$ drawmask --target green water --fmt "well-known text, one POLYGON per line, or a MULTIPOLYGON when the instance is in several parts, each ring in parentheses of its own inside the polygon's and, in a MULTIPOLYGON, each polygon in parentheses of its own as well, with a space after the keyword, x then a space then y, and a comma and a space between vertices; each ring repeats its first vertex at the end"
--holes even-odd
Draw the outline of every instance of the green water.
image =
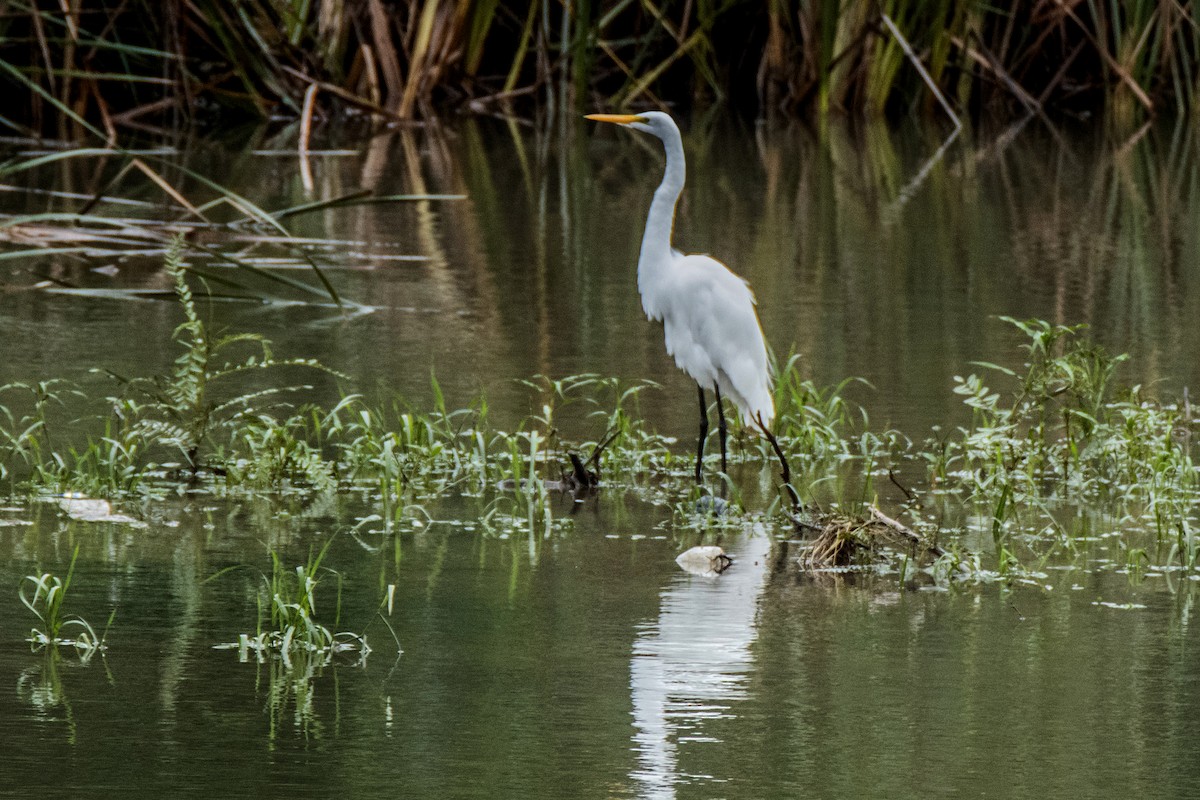
POLYGON ((346 576, 341 620, 376 647, 364 666, 330 666, 303 680, 211 646, 254 630, 253 570, 203 580, 232 563, 269 568, 260 537, 297 560, 352 516, 340 508, 313 520, 274 520, 251 508, 183 506, 165 512, 180 527, 137 530, 56 521, 53 513, 37 513, 29 529, 4 529, 2 582, 11 587, 36 564, 62 563, 72 542, 82 544, 73 609, 95 620, 117 607, 107 655, 82 668, 63 658, 56 672, 20 640, 29 622, 14 601, 0 623, 0 715, 6 796, 26 796, 31 786, 90 795, 145 796, 252 792, 261 795, 616 797, 967 796, 1189 797, 1200 788, 1195 758, 1200 648, 1190 622, 1196 582, 1153 577, 1132 588, 1125 576, 1075 571, 1051 574, 1048 590, 979 588, 946 594, 771 573, 767 538, 752 531, 725 540, 739 561, 719 579, 691 577, 674 567, 678 544, 660 530, 654 509, 603 500, 549 539, 515 530, 501 540, 437 523, 419 533, 341 541, 327 562, 346 576), (398 584, 393 622, 403 655, 373 615, 381 581, 398 584), (1094 605, 1100 599, 1145 605, 1128 611, 1094 605))
MULTIPOLYGON (((943 131, 832 128, 822 136, 800 126, 766 130, 721 119, 707 127, 697 120, 687 139, 689 178, 675 228, 679 248, 714 254, 752 281, 767 338, 779 357, 796 350, 802 371, 822 385, 859 375, 877 388, 856 396, 876 418, 916 435, 961 409, 950 380, 975 360, 1017 363, 1021 337, 995 315, 1093 325, 1093 335, 1112 350, 1132 354, 1124 379, 1171 388, 1198 384, 1200 226, 1200 145, 1193 129, 1164 125, 1129 140, 1097 129, 1049 131, 1036 120, 1019 131, 963 136, 921 177, 943 131)), ((353 377, 357 391, 400 390, 423 401, 434 369, 452 405, 463 405, 483 387, 499 409, 524 414, 512 378, 585 372, 660 380, 667 388, 652 418, 667 429, 692 432, 691 386, 663 351, 661 331, 644 320, 633 279, 642 223, 661 170, 659 147, 610 126, 551 132, 466 120, 457 126, 333 140, 328 146, 358 152, 315 159, 316 192, 304 193, 294 157, 252 154, 290 141, 284 136, 184 143, 179 161, 273 209, 369 189, 381 194, 421 192, 460 194, 466 199, 333 209, 293 220, 295 234, 340 240, 326 273, 344 295, 377 310, 347 319, 333 309, 299 305, 216 304, 213 324, 266 332, 280 354, 318 356, 353 377)), ((180 318, 170 302, 126 302, 21 289, 45 280, 80 289, 171 288, 158 259, 80 263, 62 257, 8 266, 0 302, 1 380, 64 375, 87 381, 86 368, 103 365, 123 374, 144 374, 170 364, 169 334, 180 318), (117 267, 115 276, 89 270, 93 266, 117 267)), ((95 166, 80 160, 20 175, 45 188, 83 190, 95 166)), ((6 210, 38 211, 78 209, 78 201, 3 193, 6 210)), ((236 243, 227 248, 246 257, 295 255, 236 243)), ((169 175, 198 201, 212 196, 183 175, 169 175)), ((145 210, 101 205, 99 212, 140 216, 145 210)), ((163 198, 152 186, 136 196, 157 203, 163 198)), ((283 300, 304 297, 281 289, 283 300)))
MULTIPOLYGON (((768 531, 751 526, 721 534, 736 566, 715 580, 686 575, 672 561, 695 537, 672 527, 670 510, 606 493, 580 506, 555 500, 553 528, 472 529, 485 500, 451 497, 429 507, 433 522, 402 534, 346 533, 376 507, 358 497, 232 501, 191 494, 144 509, 147 527, 69 521, 52 503, 15 504, 0 512, 0 794, 430 797, 1191 797, 1200 793, 1200 642, 1190 620, 1199 585, 1196 572, 1125 573, 1125 556, 1101 532, 1065 569, 1049 563, 1035 586, 982 585, 936 593, 888 579, 775 571, 768 531), (366 632, 374 653, 305 673, 213 648, 255 630, 256 593, 272 547, 296 565, 334 535, 326 564, 343 576, 340 628, 366 632), (67 609, 101 625, 117 609, 104 658, 47 660, 22 641, 34 620, 16 599, 21 576, 42 570, 64 573, 76 544, 81 553, 67 609), (403 653, 375 611, 389 584, 397 587, 391 623, 403 653)), ((688 140, 690 183, 676 228, 680 247, 720 256, 754 283, 766 334, 780 355, 794 347, 818 384, 862 375, 877 388, 856 394, 874 419, 915 435, 962 417, 950 380, 974 359, 1018 363, 1017 338, 994 314, 1091 323, 1101 343, 1133 356, 1122 378, 1172 391, 1196 383, 1200 196, 1195 134, 1166 125, 1131 137, 1041 127, 963 138, 918 181, 940 131, 762 129, 695 122, 688 140)), ((396 388, 425 403, 432 368, 455 407, 485 388, 500 419, 529 412, 512 378, 588 371, 662 382, 642 408, 661 430, 690 435, 695 389, 673 371, 656 328, 642 318, 633 277, 642 217, 659 170, 658 153, 629 136, 471 123, 329 143, 359 152, 316 161, 318 197, 355 191, 455 193, 466 199, 330 211, 297 222, 297 234, 350 241, 330 276, 343 294, 376 309, 358 317, 315 306, 213 303, 213 324, 268 334, 280 355, 322 358, 373 397, 396 388)), ((174 304, 47 292, 39 282, 84 289, 169 286, 153 263, 115 263, 115 275, 53 258, 10 269, 0 301, 0 381, 70 377, 94 392, 107 384, 90 366, 138 375, 166 369, 176 355, 168 340, 180 317, 174 304)), ((179 158, 270 208, 304 201, 294 159, 251 153, 272 144, 259 133, 246 140, 190 143, 179 158)), ((68 166, 31 175, 39 187, 76 191, 85 177, 68 166)), ((13 193, 7 210, 46 211, 65 202, 13 193)), ((319 589, 319 611, 333 613, 337 581, 329 574, 319 589)), ((332 379, 313 390, 333 397, 332 379)))

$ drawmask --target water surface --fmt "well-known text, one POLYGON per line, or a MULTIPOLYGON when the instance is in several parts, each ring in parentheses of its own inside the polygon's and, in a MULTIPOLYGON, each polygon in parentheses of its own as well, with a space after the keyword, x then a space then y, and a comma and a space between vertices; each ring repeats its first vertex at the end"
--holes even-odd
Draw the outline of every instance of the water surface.
MULTIPOLYGON (((229 501, 193 495, 146 509, 147 527, 68 521, 53 504, 15 504, 0 513, 0 793, 23 797, 32 787, 84 794, 417 797, 1029 797, 1188 797, 1200 792, 1194 745, 1200 737, 1200 645, 1191 624, 1197 574, 1126 575, 1118 546, 1101 541, 1030 586, 925 591, 890 580, 775 572, 769 531, 752 525, 720 535, 738 562, 719 579, 687 576, 672 561, 696 536, 673 528, 669 509, 605 494, 580 509, 558 501, 553 529, 469 530, 484 501, 449 497, 430 508, 434 522, 401 534, 345 533, 374 508, 360 499, 229 501), (297 563, 336 533, 327 563, 344 577, 341 627, 366 632, 375 650, 366 661, 295 672, 212 648, 255 629, 256 593, 271 547, 297 563), (22 575, 64 569, 76 544, 81 549, 69 609, 99 624, 116 608, 107 654, 85 666, 32 653, 22 640, 33 620, 15 598, 22 575), (398 586, 392 623, 403 654, 375 613, 387 584, 398 586)), ((803 372, 823 384, 861 375, 877 388, 855 395, 874 418, 916 436, 963 413, 950 381, 975 359, 1019 364, 1018 335, 994 315, 1090 324, 1102 344, 1133 356, 1122 377, 1169 396, 1197 379, 1197 138, 1169 123, 1129 135, 1029 124, 1023 129, 965 136, 930 166, 943 130, 758 128, 730 120, 692 121, 688 130, 689 182, 676 227, 679 247, 721 257, 752 281, 775 353, 799 352, 803 372)), ((213 324, 266 333, 281 356, 317 357, 351 377, 352 388, 376 398, 397 390, 425 404, 432 370, 455 407, 484 388, 502 421, 530 410, 512 378, 589 372, 662 382, 641 408, 664 431, 691 434, 694 395, 641 313, 633 277, 642 219, 661 166, 658 150, 624 132, 469 121, 443 128, 383 132, 364 140, 330 134, 328 145, 358 151, 316 160, 317 195, 438 192, 464 198, 334 210, 297 220, 296 233, 346 242, 331 250, 329 275, 343 294, 374 309, 356 316, 315 304, 212 303, 213 324)), ((179 312, 172 303, 52 293, 36 285, 109 289, 169 285, 153 260, 98 264, 50 258, 11 268, 0 296, 0 381, 70 377, 92 391, 109 384, 90 367, 143 375, 170 367, 179 312)), ((188 142, 178 158, 271 209, 306 201, 294 158, 252 153, 275 143, 259 133, 242 140, 188 142)), ((41 189, 72 190, 85 178, 68 165, 31 175, 41 189)), ((32 212, 69 207, 68 201, 9 192, 5 209, 32 212)), ((320 588, 323 610, 335 602, 332 576, 320 588)), ((313 391, 331 398, 339 388, 328 379, 313 391)))
MULTIPOLYGON (((1197 145, 1194 130, 1164 124, 1123 138, 1099 128, 1051 130, 1035 121, 1018 130, 963 136, 930 166, 944 132, 932 130, 778 128, 695 120, 687 137, 689 180, 678 214, 675 242, 682 250, 714 254, 752 282, 769 342, 779 358, 797 351, 804 373, 823 385, 863 376, 878 389, 857 398, 885 421, 916 433, 960 410, 950 380, 975 360, 1018 363, 1020 335, 996 315, 1090 324, 1094 336, 1115 352, 1132 353, 1126 379, 1175 391, 1196 381, 1198 290, 1196 286, 1197 145)), ((482 120, 329 142, 337 154, 315 160, 316 193, 304 193, 294 157, 261 154, 263 135, 244 141, 186 143, 178 159, 269 209, 359 192, 458 194, 465 199, 335 209, 295 219, 295 234, 332 239, 326 270, 343 295, 377 310, 348 318, 331 308, 280 304, 216 304, 214 323, 264 332, 282 354, 320 357, 353 377, 359 391, 395 390, 423 399, 431 370, 459 404, 484 387, 501 410, 524 414, 511 390, 512 378, 585 372, 661 380, 667 387, 655 420, 691 431, 690 391, 662 348, 661 330, 645 321, 636 292, 635 268, 644 214, 662 167, 658 145, 611 126, 585 127, 583 121, 549 133, 482 120)), ((35 291, 0 294, 0 336, 6 345, 0 379, 77 376, 92 365, 140 375, 171 363, 170 333, 180 318, 170 302, 131 303, 35 291)), ((10 289, 49 279, 61 286, 103 289, 170 286, 155 259, 102 265, 58 258, 12 268, 10 289)), ((72 186, 92 175, 80 163, 68 162, 27 177, 50 187, 72 186)), ((33 212, 78 207, 78 201, 6 193, 9 208, 33 212)), ((242 257, 287 255, 245 244, 242 257)), ((282 300, 308 298, 266 284, 282 300)), ((148 188, 142 200, 163 201, 148 188)))

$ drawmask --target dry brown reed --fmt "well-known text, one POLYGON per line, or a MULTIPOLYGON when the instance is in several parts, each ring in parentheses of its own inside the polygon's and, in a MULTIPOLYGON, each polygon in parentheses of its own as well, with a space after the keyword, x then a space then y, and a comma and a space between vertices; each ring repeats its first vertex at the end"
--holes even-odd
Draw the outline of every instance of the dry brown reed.
POLYGON ((528 113, 529 108, 664 106, 727 99, 760 112, 882 114, 913 109, 932 112, 941 93, 959 114, 1016 116, 1052 110, 1082 114, 1106 108, 1117 120, 1132 121, 1159 111, 1194 109, 1200 84, 1200 32, 1191 1, 1023 0, 1005 5, 977 0, 580 0, 248 0, 125 0, 121 2, 8 0, 0 4, 0 82, 16 92, 0 123, 23 136, 79 138, 84 118, 93 133, 112 142, 121 129, 159 129, 197 118, 300 116, 310 87, 320 87, 324 111, 363 113, 390 120, 428 119, 447 107, 467 107, 477 112, 528 113))

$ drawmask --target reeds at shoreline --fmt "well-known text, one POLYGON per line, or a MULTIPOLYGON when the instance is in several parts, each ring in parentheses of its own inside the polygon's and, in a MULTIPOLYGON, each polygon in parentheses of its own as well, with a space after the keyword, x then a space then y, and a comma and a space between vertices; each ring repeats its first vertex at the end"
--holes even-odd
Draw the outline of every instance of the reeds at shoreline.
POLYGON ((756 113, 882 115, 920 111, 938 115, 939 93, 955 116, 1019 116, 1047 111, 1083 115, 1103 111, 1119 121, 1194 110, 1200 90, 1200 31, 1191 1, 1020 0, 1009 5, 973 0, 549 0, 182 0, 64 1, 6 0, 0 3, 0 79, 11 101, 0 116, 0 126, 24 137, 77 138, 86 123, 112 141, 120 129, 170 129, 185 122, 360 113, 396 121, 429 118, 448 110, 526 112, 531 108, 636 108, 727 101, 756 113))

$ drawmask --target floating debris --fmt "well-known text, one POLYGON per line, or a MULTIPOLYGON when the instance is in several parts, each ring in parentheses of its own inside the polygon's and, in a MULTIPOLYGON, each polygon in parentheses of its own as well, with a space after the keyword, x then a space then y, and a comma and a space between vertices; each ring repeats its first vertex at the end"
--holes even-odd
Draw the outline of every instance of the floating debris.
POLYGON ((91 498, 76 495, 68 494, 57 499, 59 507, 67 514, 70 519, 81 521, 127 524, 139 527, 147 527, 146 523, 126 515, 114 513, 110 504, 107 500, 91 498))
POLYGON ((884 514, 874 506, 869 506, 870 517, 849 517, 834 515, 825 515, 810 519, 793 518, 797 532, 811 532, 813 537, 800 541, 792 540, 780 543, 785 547, 799 543, 802 552, 793 560, 804 572, 851 572, 872 568, 889 560, 890 554, 906 553, 925 556, 932 560, 941 559, 946 556, 945 551, 935 544, 930 543, 910 528, 884 514))
POLYGON ((1136 610, 1149 608, 1144 604, 1130 602, 1126 603, 1117 603, 1109 601, 1093 601, 1091 605, 1118 610, 1136 610))
POLYGON ((713 545, 693 547, 676 557, 676 563, 688 573, 705 577, 712 577, 720 574, 732 564, 732 560, 721 547, 713 545))

